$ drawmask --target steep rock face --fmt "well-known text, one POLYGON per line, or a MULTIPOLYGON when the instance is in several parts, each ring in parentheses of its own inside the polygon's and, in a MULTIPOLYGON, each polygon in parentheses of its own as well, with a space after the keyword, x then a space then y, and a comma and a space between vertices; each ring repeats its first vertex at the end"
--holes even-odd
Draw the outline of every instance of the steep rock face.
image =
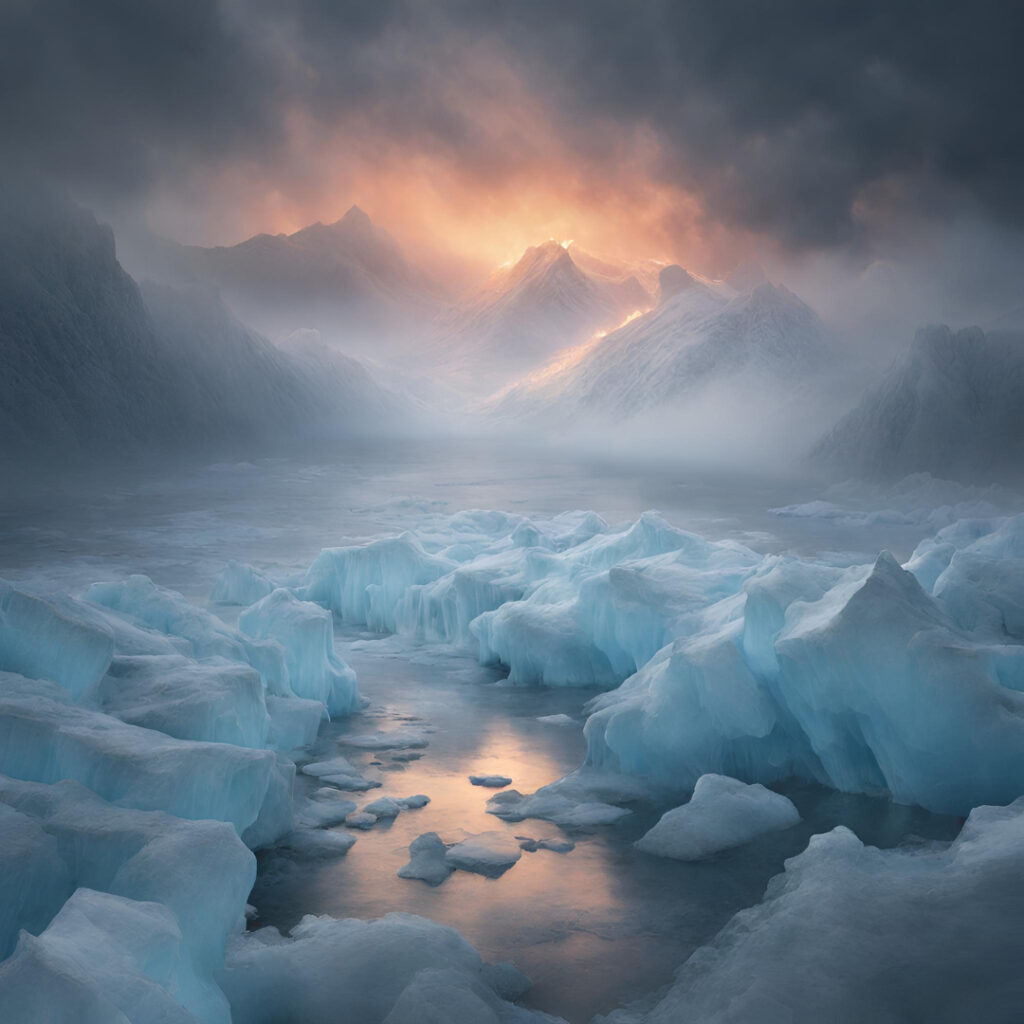
POLYGON ((438 318, 431 355, 438 364, 475 387, 478 392, 493 389, 545 363, 557 351, 584 341, 597 331, 615 326, 628 314, 648 306, 651 298, 634 276, 608 277, 581 269, 568 248, 552 241, 528 249, 515 265, 498 272, 475 296, 438 318))
POLYGON ((384 409, 393 417, 400 412, 397 400, 384 393, 355 361, 338 359, 326 367, 306 358, 284 353, 236 320, 209 289, 178 290, 147 284, 140 288, 117 262, 113 234, 87 212, 58 196, 7 192, 0 213, 0 455, 16 458, 41 454, 64 457, 80 452, 169 449, 227 442, 261 443, 291 436, 369 428, 384 409))
POLYGON ((0 435, 8 452, 36 441, 51 447, 116 442, 129 422, 152 434, 173 431, 182 423, 163 385, 169 368, 137 285, 117 263, 113 234, 88 213, 55 197, 6 192, 0 208, 3 230, 0 245, 0 435))
POLYGON ((797 383, 823 366, 828 352, 825 329, 814 312, 787 289, 763 283, 747 294, 731 297, 729 291, 694 278, 680 267, 668 267, 660 274, 658 306, 547 370, 524 381, 508 392, 498 409, 509 412, 531 408, 566 417, 589 411, 622 418, 685 402, 706 387, 743 376, 749 384, 797 383))
POLYGON ((880 383, 811 450, 814 463, 837 473, 888 479, 923 470, 936 476, 977 479, 1005 472, 1019 473, 1024 451, 1024 338, 1008 334, 986 334, 976 327, 954 332, 944 325, 919 330, 905 357, 896 362, 880 383))

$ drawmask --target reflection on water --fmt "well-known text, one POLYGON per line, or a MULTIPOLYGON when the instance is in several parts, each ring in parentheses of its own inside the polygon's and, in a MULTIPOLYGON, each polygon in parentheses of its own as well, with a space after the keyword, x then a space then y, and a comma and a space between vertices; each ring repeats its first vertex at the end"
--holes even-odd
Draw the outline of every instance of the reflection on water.
MULTIPOLYGON (((806 819, 802 825, 704 863, 684 864, 639 854, 631 846, 665 808, 639 807, 618 826, 570 836, 578 844, 572 853, 529 852, 499 880, 459 871, 437 888, 395 875, 408 858, 407 845, 423 831, 436 831, 449 843, 468 833, 497 830, 536 838, 566 834, 552 824, 535 820, 508 824, 484 812, 492 791, 469 785, 469 773, 497 773, 512 776, 514 788, 529 792, 578 766, 585 748, 580 728, 538 723, 537 716, 566 713, 579 717, 587 692, 512 688, 495 683, 499 676, 455 655, 420 655, 412 662, 393 639, 342 645, 373 705, 363 714, 323 731, 317 755, 343 753, 372 776, 377 771, 383 787, 354 797, 361 805, 381 795, 428 794, 431 804, 363 833, 346 857, 332 862, 299 862, 274 854, 262 854, 260 877, 251 899, 261 913, 259 923, 288 928, 309 912, 369 918, 393 911, 413 912, 456 927, 491 961, 512 960, 534 980, 529 1003, 576 1024, 667 984, 691 950, 709 939, 736 910, 756 902, 785 859, 804 849, 809 835, 845 822, 867 842, 890 847, 911 833, 936 838, 952 838, 956 822, 878 800, 840 795, 809 786, 786 789, 806 819), (423 757, 394 772, 389 752, 364 752, 338 745, 346 734, 407 727, 410 714, 432 729, 423 757)), ((315 788, 313 780, 300 776, 300 787, 315 788)))

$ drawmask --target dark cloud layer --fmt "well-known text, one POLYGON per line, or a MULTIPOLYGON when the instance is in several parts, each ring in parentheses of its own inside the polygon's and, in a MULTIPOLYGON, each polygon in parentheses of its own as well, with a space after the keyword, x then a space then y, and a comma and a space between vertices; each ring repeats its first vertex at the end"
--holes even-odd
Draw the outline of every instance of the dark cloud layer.
POLYGON ((645 0, 376 1, 351 3, 323 0, 0 0, 0 137, 7 162, 97 193, 149 195, 183 175, 200 178, 242 159, 281 163, 295 116, 323 131, 357 124, 362 144, 445 153, 481 178, 510 172, 534 143, 520 131, 495 131, 493 114, 505 104, 538 103, 546 123, 589 173, 613 175, 614 140, 624 132, 649 131, 658 146, 649 173, 700 198, 709 219, 773 237, 788 247, 854 247, 897 214, 935 220, 967 211, 1002 224, 1024 225, 1024 121, 1018 111, 1024 78, 1019 52, 1024 7, 1002 0, 969 3, 813 0, 645 0))

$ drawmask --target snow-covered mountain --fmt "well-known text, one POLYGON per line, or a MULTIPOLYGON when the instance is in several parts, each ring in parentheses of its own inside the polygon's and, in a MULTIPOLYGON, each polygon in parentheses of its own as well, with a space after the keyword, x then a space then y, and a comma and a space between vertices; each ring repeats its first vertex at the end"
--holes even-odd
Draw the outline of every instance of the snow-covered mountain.
POLYGON ((6 193, 0 215, 0 454, 10 457, 154 447, 172 449, 204 443, 281 440, 288 436, 372 428, 373 422, 393 424, 401 407, 353 360, 331 372, 283 352, 238 322, 209 290, 180 291, 162 286, 139 287, 117 262, 113 232, 76 205, 54 195, 6 193))
POLYGON ((498 413, 517 415, 532 409, 562 418, 589 413, 616 420, 681 403, 708 386, 741 377, 757 385, 796 384, 824 366, 830 350, 823 325, 816 314, 792 292, 766 282, 741 295, 729 286, 698 279, 676 265, 661 270, 657 306, 614 331, 558 356, 552 362, 509 389, 493 403, 498 413))
POLYGON ((629 314, 650 305, 650 295, 634 276, 589 257, 591 270, 584 270, 575 256, 578 251, 551 241, 529 248, 515 264, 498 270, 470 299, 443 313, 435 323, 436 336, 426 354, 456 381, 480 394, 488 393, 545 363, 555 352, 584 341, 595 332, 615 326, 629 314))
POLYGON ((879 385, 868 391, 857 405, 812 449, 811 460, 833 473, 878 478, 893 478, 916 472, 928 472, 934 476, 976 480, 1007 473, 1019 476, 1024 462, 1024 334, 986 333, 975 327, 954 332, 944 325, 919 330, 907 353, 892 366, 879 385))
POLYGON ((373 221, 356 205, 339 220, 330 224, 316 223, 290 234, 259 234, 236 245, 206 248, 165 243, 147 254, 145 266, 168 282, 215 286, 240 317, 276 339, 303 327, 316 329, 332 342, 357 352, 380 344, 382 331, 390 338, 402 336, 411 326, 433 317, 446 297, 439 284, 407 260, 395 239, 373 221))

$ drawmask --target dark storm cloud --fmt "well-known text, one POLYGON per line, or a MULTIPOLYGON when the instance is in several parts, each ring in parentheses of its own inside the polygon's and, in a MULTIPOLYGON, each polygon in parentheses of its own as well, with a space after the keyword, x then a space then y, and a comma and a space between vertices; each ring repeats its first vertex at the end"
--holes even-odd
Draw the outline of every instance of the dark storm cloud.
POLYGON ((1024 121, 1018 111, 1024 80, 1018 50, 1024 19, 1020 5, 1007 2, 947 3, 711 0, 461 2, 394 0, 373 3, 170 0, 4 0, 0 12, 0 130, 7 159, 92 188, 146 190, 182 170, 201 171, 248 156, 274 163, 286 139, 285 119, 296 110, 325 128, 360 110, 381 144, 433 147, 455 154, 483 176, 509 164, 527 140, 513 136, 497 146, 484 121, 505 102, 501 78, 478 74, 480 66, 502 65, 547 109, 548 118, 593 174, 619 126, 648 126, 662 145, 653 173, 701 196, 710 217, 773 236, 794 247, 854 244, 873 210, 938 217, 966 208, 1004 223, 1023 223, 1024 121), (473 105, 451 104, 452 90, 472 92, 473 105))

